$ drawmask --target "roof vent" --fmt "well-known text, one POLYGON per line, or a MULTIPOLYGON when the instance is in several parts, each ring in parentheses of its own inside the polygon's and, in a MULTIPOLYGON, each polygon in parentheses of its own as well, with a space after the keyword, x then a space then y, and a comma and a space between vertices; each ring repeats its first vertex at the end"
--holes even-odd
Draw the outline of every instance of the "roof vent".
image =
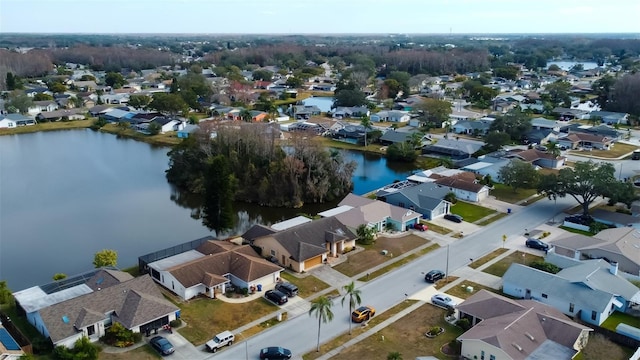
POLYGON ((523 350, 523 348, 521 346, 514 342, 514 343, 511 344, 519 351, 522 352, 523 350))
POLYGON ((531 334, 529 332, 525 332, 525 334, 531 341, 535 341, 535 337, 531 334))
POLYGON ((67 315, 63 315, 62 317, 62 321, 66 324, 68 324, 70 322, 68 317, 67 315))

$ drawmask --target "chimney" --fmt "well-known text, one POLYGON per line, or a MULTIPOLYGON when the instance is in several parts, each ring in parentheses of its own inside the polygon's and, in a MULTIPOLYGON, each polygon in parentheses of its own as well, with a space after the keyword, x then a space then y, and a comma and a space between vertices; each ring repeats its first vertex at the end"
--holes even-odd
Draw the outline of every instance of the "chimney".
POLYGON ((617 275, 618 269, 618 263, 614 261, 613 260, 610 264, 610 273, 614 275, 617 275))

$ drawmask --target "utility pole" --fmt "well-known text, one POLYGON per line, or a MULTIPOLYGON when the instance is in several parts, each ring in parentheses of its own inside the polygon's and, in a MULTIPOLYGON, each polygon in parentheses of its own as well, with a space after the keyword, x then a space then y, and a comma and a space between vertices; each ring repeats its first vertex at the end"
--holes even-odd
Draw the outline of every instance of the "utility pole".
POLYGON ((446 263, 445 280, 446 283, 448 281, 449 269, 449 254, 450 244, 447 244, 447 248, 446 263))

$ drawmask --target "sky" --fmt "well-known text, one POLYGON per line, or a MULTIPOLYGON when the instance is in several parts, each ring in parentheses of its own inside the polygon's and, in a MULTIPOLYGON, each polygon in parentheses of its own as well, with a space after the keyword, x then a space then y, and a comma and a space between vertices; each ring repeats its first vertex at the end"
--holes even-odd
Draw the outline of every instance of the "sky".
POLYGON ((99 33, 104 34, 125 33, 274 34, 325 34, 384 33, 461 34, 542 33, 640 33, 638 18, 640 11, 640 1, 636 0, 445 0, 0 0, 0 33, 12 32, 27 33, 99 33))

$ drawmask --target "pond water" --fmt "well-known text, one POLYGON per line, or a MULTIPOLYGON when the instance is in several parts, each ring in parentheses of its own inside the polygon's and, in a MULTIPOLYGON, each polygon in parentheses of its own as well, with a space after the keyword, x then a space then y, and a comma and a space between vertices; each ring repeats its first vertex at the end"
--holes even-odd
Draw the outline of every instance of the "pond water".
POLYGON ((330 111, 334 101, 334 97, 312 97, 302 100, 302 104, 310 106, 314 105, 318 107, 322 112, 326 112, 330 111))
MULTIPOLYGON (((215 235, 202 225, 198 212, 199 199, 179 192, 166 182, 165 171, 168 167, 167 149, 90 130, 73 130, 5 136, 0 136, 0 255, 0 280, 6 280, 13 291, 49 282, 55 273, 75 274, 92 269, 93 254, 106 248, 118 251, 118 266, 122 268, 137 265, 137 257, 150 252, 209 235, 215 235)), ((412 165, 389 163, 383 157, 344 150, 344 158, 358 162, 357 169, 353 177, 355 194, 364 194, 411 174, 412 165)), ((236 203, 233 208, 239 213, 235 228, 229 235, 241 234, 254 223, 270 224, 304 213, 313 215, 333 207, 337 203, 308 205, 298 209, 265 208, 250 204, 236 203)))
POLYGON ((555 64, 563 70, 567 71, 571 69, 573 67, 578 64, 582 64, 584 69, 585 70, 589 70, 598 67, 598 65, 596 62, 588 61, 581 62, 579 61, 573 61, 566 60, 562 61, 551 61, 547 63, 547 68, 550 66, 555 64))

